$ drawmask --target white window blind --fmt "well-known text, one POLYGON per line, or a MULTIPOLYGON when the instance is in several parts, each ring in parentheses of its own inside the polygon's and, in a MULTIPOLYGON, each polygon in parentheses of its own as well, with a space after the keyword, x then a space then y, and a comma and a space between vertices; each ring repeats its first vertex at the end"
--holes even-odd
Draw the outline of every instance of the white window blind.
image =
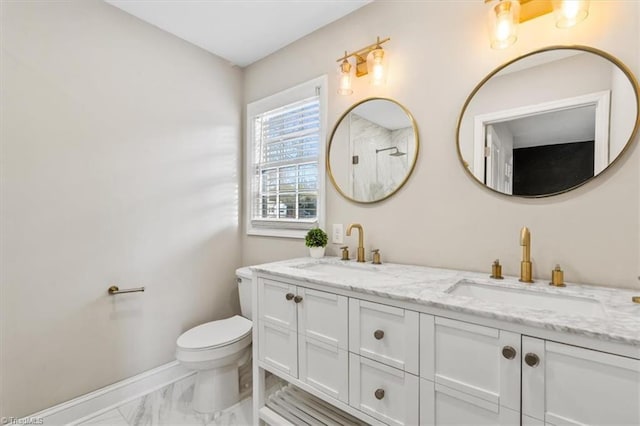
POLYGON ((318 225, 319 214, 319 175, 322 126, 321 102, 319 91, 314 95, 255 115, 251 118, 253 147, 253 155, 251 191, 251 228, 308 229, 318 225))

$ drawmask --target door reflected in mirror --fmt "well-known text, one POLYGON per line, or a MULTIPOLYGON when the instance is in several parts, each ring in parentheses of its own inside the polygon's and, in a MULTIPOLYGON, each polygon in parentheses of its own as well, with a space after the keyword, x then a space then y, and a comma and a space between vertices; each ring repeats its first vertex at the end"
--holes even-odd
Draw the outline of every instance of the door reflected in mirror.
POLYGON ((361 203, 372 203, 387 198, 397 191, 407 180, 415 164, 419 147, 417 131, 413 117, 403 106, 390 99, 374 98, 365 100, 353 106, 340 118, 333 131, 329 145, 329 152, 327 157, 329 174, 336 189, 346 198, 361 203))
POLYGON ((531 197, 547 196, 565 192, 581 185, 598 175, 619 157, 636 134, 638 119, 638 93, 636 80, 624 65, 606 53, 585 47, 557 47, 534 52, 513 61, 493 72, 478 85, 469 98, 461 114, 458 129, 458 151, 466 170, 477 180, 489 188, 504 194, 531 197))

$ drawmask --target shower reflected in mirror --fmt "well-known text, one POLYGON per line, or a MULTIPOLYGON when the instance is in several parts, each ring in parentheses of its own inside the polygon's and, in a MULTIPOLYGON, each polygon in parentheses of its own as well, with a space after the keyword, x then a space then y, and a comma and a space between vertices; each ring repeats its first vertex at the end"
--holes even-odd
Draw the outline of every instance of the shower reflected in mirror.
POLYGON ((391 153, 388 155, 395 157, 400 157, 406 155, 406 153, 404 152, 399 151, 398 147, 396 146, 392 147, 384 148, 380 149, 376 149, 376 153, 378 153, 390 150, 394 150, 395 151, 391 153))
POLYGON ((371 98, 363 101, 351 107, 340 119, 334 129, 330 140, 328 158, 328 169, 330 177, 336 188, 345 198, 362 203, 370 203, 382 200, 392 195, 406 182, 414 167, 418 150, 418 138, 415 123, 410 113, 402 106, 393 100, 381 98, 371 98))

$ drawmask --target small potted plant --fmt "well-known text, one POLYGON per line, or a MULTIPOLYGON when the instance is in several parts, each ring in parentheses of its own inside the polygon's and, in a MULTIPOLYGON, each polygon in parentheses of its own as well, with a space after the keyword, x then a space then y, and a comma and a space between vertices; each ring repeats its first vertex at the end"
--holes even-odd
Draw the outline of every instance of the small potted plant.
POLYGON ((311 258, 322 258, 325 253, 325 248, 328 242, 328 238, 326 233, 322 229, 318 228, 313 228, 308 231, 305 238, 305 245, 309 247, 310 253, 311 258))

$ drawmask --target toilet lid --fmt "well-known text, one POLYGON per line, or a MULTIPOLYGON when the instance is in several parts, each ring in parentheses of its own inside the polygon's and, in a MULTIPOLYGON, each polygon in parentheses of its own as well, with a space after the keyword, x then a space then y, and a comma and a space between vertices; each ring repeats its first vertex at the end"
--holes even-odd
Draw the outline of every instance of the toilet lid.
POLYGON ((195 327, 182 334, 177 340, 177 346, 186 349, 207 349, 231 344, 245 337, 251 333, 252 325, 251 321, 241 316, 237 315, 230 318, 209 322, 195 327))

